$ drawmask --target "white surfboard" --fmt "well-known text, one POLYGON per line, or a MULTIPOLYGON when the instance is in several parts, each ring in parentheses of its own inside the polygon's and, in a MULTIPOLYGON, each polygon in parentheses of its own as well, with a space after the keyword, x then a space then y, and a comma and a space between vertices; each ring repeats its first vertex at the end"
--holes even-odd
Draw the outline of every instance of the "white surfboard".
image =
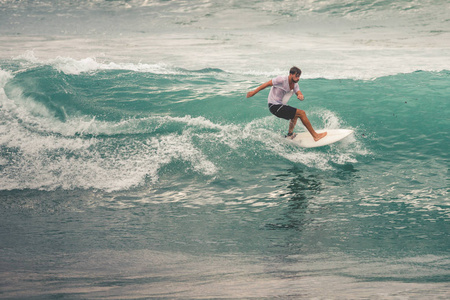
POLYGON ((289 140, 302 147, 309 148, 318 147, 327 145, 332 144, 341 140, 353 133, 353 130, 349 129, 325 129, 323 130, 316 130, 317 133, 325 132, 326 130, 327 135, 323 138, 316 142, 313 138, 309 132, 304 132, 298 133, 294 139, 290 139, 289 137, 285 138, 289 140))

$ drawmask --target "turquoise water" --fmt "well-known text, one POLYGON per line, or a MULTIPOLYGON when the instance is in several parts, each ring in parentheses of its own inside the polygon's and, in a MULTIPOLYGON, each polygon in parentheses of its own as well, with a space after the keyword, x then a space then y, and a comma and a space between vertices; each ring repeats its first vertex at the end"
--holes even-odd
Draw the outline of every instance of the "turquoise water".
MULTIPOLYGON (((17 299, 174 298, 284 298, 288 299, 407 298, 447 298, 450 294, 449 250, 450 208, 448 201, 450 59, 449 33, 444 1, 401 1, 391 4, 380 1, 313 1, 298 4, 294 1, 225 3, 217 1, 104 1, 57 2, 5 1, 0 4, 0 262, 0 297, 17 299), (267 109, 268 89, 247 100, 245 93, 273 77, 287 73, 292 64, 304 69, 300 85, 305 101, 290 100, 290 104, 305 110, 315 129, 351 128, 355 135, 330 146, 305 150, 283 140, 288 121, 275 118, 267 109)), ((299 123, 296 131, 305 130, 299 123)))

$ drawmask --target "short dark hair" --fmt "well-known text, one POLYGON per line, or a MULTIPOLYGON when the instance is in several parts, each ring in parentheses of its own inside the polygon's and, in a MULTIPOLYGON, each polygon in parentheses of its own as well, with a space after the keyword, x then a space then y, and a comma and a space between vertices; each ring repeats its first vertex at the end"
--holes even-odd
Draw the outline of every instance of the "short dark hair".
POLYGON ((302 71, 297 67, 295 67, 295 66, 290 69, 290 74, 294 75, 299 74, 297 75, 301 75, 302 71))

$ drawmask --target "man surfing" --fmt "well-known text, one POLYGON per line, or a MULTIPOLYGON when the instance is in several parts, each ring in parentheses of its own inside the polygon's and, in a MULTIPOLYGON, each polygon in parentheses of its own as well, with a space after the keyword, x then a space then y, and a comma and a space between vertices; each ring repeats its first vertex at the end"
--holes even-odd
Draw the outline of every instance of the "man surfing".
POLYGON ((294 92, 299 100, 303 101, 304 97, 299 88, 298 82, 301 75, 301 70, 295 66, 291 68, 288 76, 279 76, 261 85, 254 90, 247 93, 247 98, 252 97, 260 91, 270 86, 271 88, 268 98, 268 104, 270 112, 276 116, 290 121, 287 137, 292 138, 296 137, 293 131, 298 119, 299 118, 312 136, 316 142, 326 136, 328 132, 317 133, 313 128, 304 111, 287 105, 287 103, 294 92))

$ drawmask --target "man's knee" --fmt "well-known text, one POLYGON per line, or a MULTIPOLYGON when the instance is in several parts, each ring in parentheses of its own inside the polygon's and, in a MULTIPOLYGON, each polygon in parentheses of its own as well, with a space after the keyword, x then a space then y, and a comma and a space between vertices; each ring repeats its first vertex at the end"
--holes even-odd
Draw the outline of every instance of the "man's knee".
POLYGON ((305 111, 298 109, 297 109, 296 113, 296 117, 298 117, 302 118, 306 117, 306 115, 305 111))

